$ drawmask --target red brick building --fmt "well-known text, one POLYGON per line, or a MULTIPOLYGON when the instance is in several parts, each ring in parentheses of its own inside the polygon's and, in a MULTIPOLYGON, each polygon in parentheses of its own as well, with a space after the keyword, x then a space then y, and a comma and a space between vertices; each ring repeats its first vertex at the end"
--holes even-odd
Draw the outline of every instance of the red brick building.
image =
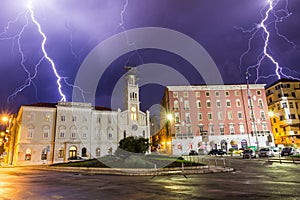
POLYGON ((260 147, 274 145, 271 130, 264 86, 263 84, 252 84, 248 85, 208 85, 186 86, 167 86, 164 95, 162 102, 162 106, 165 110, 161 112, 161 125, 166 124, 165 115, 172 114, 173 118, 168 124, 170 135, 171 147, 165 147, 175 155, 180 155, 185 154, 192 150, 200 151, 205 150, 209 150, 213 148, 222 148, 227 150, 232 147, 237 148, 253 146, 260 147))

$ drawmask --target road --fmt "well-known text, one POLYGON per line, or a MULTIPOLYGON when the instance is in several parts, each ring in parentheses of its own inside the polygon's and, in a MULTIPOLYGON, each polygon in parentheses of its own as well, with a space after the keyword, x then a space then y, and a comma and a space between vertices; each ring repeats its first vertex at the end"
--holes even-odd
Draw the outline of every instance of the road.
POLYGON ((170 200, 174 199, 228 199, 232 200, 237 199, 286 199, 300 199, 300 165, 275 163, 271 164, 264 161, 255 159, 247 160, 236 158, 231 160, 232 166, 236 169, 235 172, 192 175, 188 175, 186 179, 183 175, 147 177, 135 176, 94 175, 83 175, 76 173, 59 172, 53 171, 39 170, 29 167, 6 167, 0 168, 0 199, 6 200, 11 199, 15 200, 22 199, 38 200, 49 199, 107 199, 111 200, 116 199, 166 199, 170 200))

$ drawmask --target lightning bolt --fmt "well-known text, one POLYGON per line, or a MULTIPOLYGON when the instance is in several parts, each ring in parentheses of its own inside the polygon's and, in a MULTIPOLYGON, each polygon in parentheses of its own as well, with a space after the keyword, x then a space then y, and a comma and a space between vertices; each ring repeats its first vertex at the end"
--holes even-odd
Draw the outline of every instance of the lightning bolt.
POLYGON ((26 74, 27 78, 22 85, 17 88, 14 93, 8 96, 7 101, 9 102, 24 90, 32 85, 36 88, 36 86, 33 81, 37 77, 38 68, 45 59, 51 66, 55 76, 57 80, 56 82, 58 86, 58 91, 61 97, 60 101, 66 101, 66 95, 62 91, 61 78, 58 73, 54 62, 48 55, 47 50, 46 52, 45 46, 47 39, 46 35, 42 30, 41 26, 34 16, 34 11, 31 0, 30 2, 29 0, 26 11, 21 13, 13 20, 9 21, 3 32, 0 34, 1 40, 9 40, 9 39, 13 41, 13 47, 15 39, 17 42, 18 51, 21 56, 21 61, 20 63, 26 74), (25 63, 27 59, 24 52, 23 53, 22 47, 21 40, 25 30, 29 25, 29 19, 36 26, 37 30, 42 37, 41 48, 43 55, 34 67, 34 72, 30 73, 29 69, 25 63), (19 21, 21 17, 24 17, 25 23, 21 26, 21 30, 15 35, 11 37, 4 37, 8 32, 11 26, 19 21))
POLYGON ((129 1, 127 0, 125 0, 125 4, 124 4, 123 8, 120 13, 120 21, 119 25, 124 32, 126 37, 127 45, 131 46, 133 45, 135 49, 135 51, 129 56, 125 65, 127 65, 131 57, 135 55, 136 54, 143 65, 144 63, 143 59, 142 57, 138 51, 138 48, 135 42, 130 42, 129 39, 127 32, 127 29, 125 28, 124 21, 124 15, 126 11, 127 7, 129 3, 129 1))
POLYGON ((274 25, 274 28, 277 36, 281 38, 291 45, 294 49, 296 47, 295 43, 291 41, 286 37, 280 33, 278 28, 278 24, 284 21, 284 20, 292 15, 288 9, 288 0, 284 0, 284 8, 275 10, 275 8, 281 0, 267 0, 267 5, 260 10, 261 20, 259 24, 255 24, 255 26, 249 29, 245 29, 241 27, 234 27, 240 30, 244 33, 250 34, 250 37, 248 41, 248 47, 246 51, 241 55, 239 61, 239 67, 242 72, 242 67, 243 61, 245 56, 249 54, 252 48, 253 41, 256 36, 261 33, 261 37, 263 40, 263 47, 261 51, 257 57, 256 63, 252 65, 247 67, 247 73, 251 75, 249 71, 255 69, 256 73, 256 77, 255 82, 256 83, 261 79, 266 79, 272 77, 277 77, 278 79, 285 78, 300 80, 298 78, 285 74, 283 70, 294 72, 296 72, 288 68, 280 66, 280 65, 276 60, 271 54, 270 39, 271 33, 268 29, 270 25, 274 25), (262 62, 269 59, 275 68, 274 73, 267 75, 261 75, 260 70, 262 66, 262 62))

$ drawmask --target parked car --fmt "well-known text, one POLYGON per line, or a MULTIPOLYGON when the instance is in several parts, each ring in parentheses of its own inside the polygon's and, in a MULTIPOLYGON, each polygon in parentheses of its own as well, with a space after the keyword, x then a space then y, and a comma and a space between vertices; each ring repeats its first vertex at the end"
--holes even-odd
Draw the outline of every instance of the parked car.
POLYGON ((190 150, 189 155, 189 156, 198 155, 198 153, 194 150, 190 150))
POLYGON ((226 150, 222 149, 213 149, 207 153, 209 154, 207 155, 227 155, 227 154, 226 150))
POLYGON ((252 149, 245 149, 243 153, 243 158, 256 158, 256 154, 254 150, 252 149))
POLYGON ((279 156, 280 152, 280 149, 277 147, 271 147, 272 150, 274 154, 274 156, 279 156))
POLYGON ((268 147, 264 147, 266 148, 261 148, 258 153, 258 156, 261 157, 274 157, 275 155, 272 149, 268 147))
POLYGON ((285 156, 294 155, 295 151, 296 150, 292 147, 286 147, 284 148, 283 148, 281 152, 281 156, 285 156))

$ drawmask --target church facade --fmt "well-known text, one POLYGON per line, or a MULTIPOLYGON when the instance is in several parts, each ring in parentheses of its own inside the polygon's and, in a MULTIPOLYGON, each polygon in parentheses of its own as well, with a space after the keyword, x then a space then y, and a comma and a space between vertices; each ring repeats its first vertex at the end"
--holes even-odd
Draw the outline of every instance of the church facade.
POLYGON ((114 111, 110 109, 101 107, 94 107, 91 103, 73 102, 59 102, 56 104, 44 103, 22 106, 19 111, 13 118, 9 127, 10 135, 10 140, 8 156, 8 164, 18 165, 47 164, 65 162, 70 159, 78 157, 87 158, 95 158, 107 155, 113 154, 117 148, 120 140, 129 136, 150 138, 150 116, 149 111, 143 112, 140 109, 139 94, 139 88, 136 82, 136 76, 134 70, 132 69, 127 72, 125 92, 125 108, 123 112, 121 109, 114 111))

